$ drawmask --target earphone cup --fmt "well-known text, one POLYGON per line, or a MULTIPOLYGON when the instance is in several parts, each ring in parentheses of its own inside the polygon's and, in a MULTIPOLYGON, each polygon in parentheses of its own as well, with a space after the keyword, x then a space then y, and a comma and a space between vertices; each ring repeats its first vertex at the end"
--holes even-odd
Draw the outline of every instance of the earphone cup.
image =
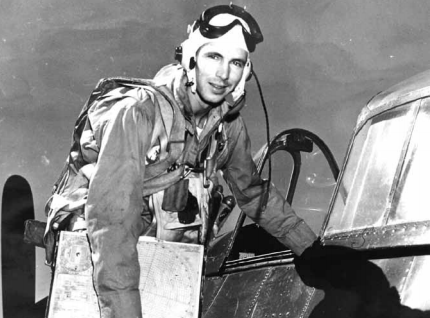
POLYGON ((192 57, 191 59, 190 57, 189 68, 190 70, 194 69, 196 65, 196 62, 194 57, 192 57))
POLYGON ((252 79, 253 72, 251 71, 248 76, 247 75, 246 81, 248 81, 252 79))
POLYGON ((250 70, 248 75, 247 76, 246 81, 247 81, 251 80, 253 73, 253 64, 250 62, 249 61, 250 65, 250 70))

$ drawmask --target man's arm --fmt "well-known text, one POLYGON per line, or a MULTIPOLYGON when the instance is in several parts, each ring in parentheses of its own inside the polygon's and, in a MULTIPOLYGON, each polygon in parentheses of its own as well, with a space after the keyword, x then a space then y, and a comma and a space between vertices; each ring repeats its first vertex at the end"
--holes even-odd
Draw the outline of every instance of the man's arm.
POLYGON ((223 169, 224 177, 235 197, 240 208, 255 222, 285 245, 291 249, 295 254, 299 255, 316 240, 316 235, 302 219, 298 217, 291 207, 284 199, 277 189, 272 184, 270 187, 270 193, 266 209, 263 212, 261 209, 264 191, 267 187, 265 183, 258 174, 257 169, 251 155, 251 143, 243 119, 240 117, 230 124, 227 132, 228 138, 231 142, 229 149, 229 158, 223 169))
MULTIPOLYGON (((143 203, 142 195, 145 166, 145 156, 151 140, 154 118, 153 105, 148 96, 142 100, 127 97, 120 100, 97 118, 97 109, 89 116, 100 150, 93 176, 90 181, 88 197, 85 212, 88 225, 88 232, 94 268, 94 283, 103 317, 141 317, 141 307, 138 287, 140 270, 136 246, 139 236, 142 232, 142 226, 141 214, 143 203)), ((105 105, 101 104, 98 110, 102 110, 105 105)))

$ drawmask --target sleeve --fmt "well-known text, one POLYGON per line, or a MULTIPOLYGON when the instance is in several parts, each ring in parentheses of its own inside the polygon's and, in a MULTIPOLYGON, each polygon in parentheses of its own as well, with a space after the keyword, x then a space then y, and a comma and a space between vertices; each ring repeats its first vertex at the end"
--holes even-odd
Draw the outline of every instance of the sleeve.
POLYGON ((266 182, 261 179, 251 155, 251 143, 243 120, 240 116, 229 128, 228 135, 228 140, 232 141, 229 147, 230 154, 227 162, 222 170, 227 183, 236 199, 239 207, 255 222, 289 248, 296 254, 299 255, 316 240, 316 235, 304 221, 298 217, 291 207, 284 199, 278 190, 272 185, 270 185, 270 192, 266 208, 263 212, 261 208, 265 189, 267 188, 266 182))
POLYGON ((93 277, 101 312, 103 317, 141 317, 141 305, 138 287, 140 270, 136 245, 143 228, 142 221, 140 216, 143 204, 142 192, 145 167, 145 155, 150 145, 154 119, 154 106, 148 96, 141 101, 130 97, 126 97, 114 103, 102 116, 90 118, 91 123, 98 141, 100 150, 94 172, 90 182, 87 203, 85 209, 92 259, 94 267, 93 277))

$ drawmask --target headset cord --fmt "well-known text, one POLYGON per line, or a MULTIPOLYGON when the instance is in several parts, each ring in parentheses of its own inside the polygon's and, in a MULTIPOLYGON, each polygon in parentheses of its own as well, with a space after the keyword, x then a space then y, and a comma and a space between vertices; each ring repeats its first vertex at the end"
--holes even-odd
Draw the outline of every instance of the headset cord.
POLYGON ((272 165, 271 156, 269 152, 270 150, 270 130, 268 114, 261 86, 259 81, 257 75, 253 69, 252 71, 253 77, 255 78, 259 92, 261 101, 263 108, 265 116, 266 127, 267 149, 266 155, 268 156, 268 162, 269 166, 268 171, 268 177, 267 188, 264 194, 263 200, 261 205, 262 211, 264 211, 266 207, 268 200, 269 195, 269 191, 271 183, 272 165))

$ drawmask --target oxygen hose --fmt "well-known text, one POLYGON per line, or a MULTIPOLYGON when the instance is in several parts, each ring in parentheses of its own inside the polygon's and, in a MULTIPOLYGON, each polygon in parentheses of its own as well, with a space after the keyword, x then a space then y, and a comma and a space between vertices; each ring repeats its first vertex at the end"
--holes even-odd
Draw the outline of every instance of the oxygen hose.
POLYGON ((264 211, 266 207, 269 195, 269 189, 271 184, 272 164, 271 157, 269 152, 270 140, 270 130, 268 114, 262 90, 257 74, 256 74, 254 68, 252 71, 253 76, 255 79, 258 89, 260 97, 264 112, 265 118, 266 128, 267 148, 268 162, 269 166, 268 171, 268 184, 267 189, 264 195, 261 207, 262 207, 262 211, 264 211))

